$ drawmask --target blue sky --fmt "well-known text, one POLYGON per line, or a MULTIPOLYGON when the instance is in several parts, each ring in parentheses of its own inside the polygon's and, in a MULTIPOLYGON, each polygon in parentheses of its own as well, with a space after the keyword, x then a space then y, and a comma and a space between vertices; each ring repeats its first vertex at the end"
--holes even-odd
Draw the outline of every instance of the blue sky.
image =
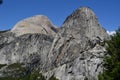
POLYGON ((66 17, 72 13, 73 11, 81 6, 87 6, 91 8, 95 13, 97 16, 99 21, 102 26, 103 27, 107 30, 112 31, 116 30, 120 24, 120 0, 3 0, 3 4, 1 5, 0 6, 0 30, 3 30, 10 29, 19 21, 25 18, 36 15, 43 14, 41 15, 46 15, 53 23, 54 24, 58 26, 61 26, 66 17))

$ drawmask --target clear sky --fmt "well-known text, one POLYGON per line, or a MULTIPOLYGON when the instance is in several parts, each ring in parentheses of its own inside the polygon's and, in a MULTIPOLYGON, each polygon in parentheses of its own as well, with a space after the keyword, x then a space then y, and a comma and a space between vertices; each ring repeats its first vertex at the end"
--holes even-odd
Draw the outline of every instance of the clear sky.
POLYGON ((73 11, 81 6, 87 6, 91 8, 95 13, 97 16, 100 23, 105 29, 109 31, 113 31, 117 29, 120 24, 120 0, 3 0, 3 4, 1 5, 0 6, 0 30, 3 30, 10 29, 19 21, 25 18, 30 17, 36 15, 43 14, 41 15, 46 15, 53 23, 54 24, 58 26, 61 26, 66 17, 72 13, 73 11))

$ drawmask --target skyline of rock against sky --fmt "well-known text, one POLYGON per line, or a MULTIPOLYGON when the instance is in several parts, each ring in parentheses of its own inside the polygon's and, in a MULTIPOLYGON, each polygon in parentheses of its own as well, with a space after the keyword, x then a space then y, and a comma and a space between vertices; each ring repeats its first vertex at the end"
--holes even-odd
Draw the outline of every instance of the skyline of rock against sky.
POLYGON ((96 14, 99 21, 102 26, 103 27, 107 30, 109 31, 113 31, 117 29, 120 24, 119 22, 120 20, 120 15, 119 17, 120 12, 120 8, 119 10, 120 4, 119 6, 120 1, 118 0, 111 0, 107 1, 103 0, 96 1, 98 0, 72 0, 68 1, 62 0, 56 1, 58 0, 53 0, 49 1, 45 0, 34 0, 36 1, 30 0, 4 0, 3 4, 1 5, 0 6, 0 30, 2 30, 11 29, 16 23, 25 18, 30 17, 36 15, 44 15, 48 17, 55 25, 60 26, 62 25, 64 21, 67 16, 68 15, 76 9, 81 6, 87 6, 91 8, 95 13, 96 14))

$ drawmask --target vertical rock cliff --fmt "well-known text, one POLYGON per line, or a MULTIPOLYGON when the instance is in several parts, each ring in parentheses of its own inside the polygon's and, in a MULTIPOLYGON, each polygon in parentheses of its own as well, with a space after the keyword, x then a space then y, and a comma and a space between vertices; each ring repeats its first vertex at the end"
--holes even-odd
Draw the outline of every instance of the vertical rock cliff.
MULTIPOLYGON (((97 80, 97 76, 102 70, 102 64, 103 58, 106 53, 104 40, 108 40, 109 36, 106 32, 100 25, 98 21, 96 16, 92 10, 87 7, 81 7, 76 10, 70 15, 67 17, 62 26, 59 30, 51 23, 47 17, 43 16, 37 16, 29 18, 17 23, 12 30, 4 32, 0 32, 0 38, 1 36, 0 45, 0 64, 4 64, 8 65, 16 63, 24 64, 27 68, 27 71, 25 71, 25 74, 32 71, 37 69, 40 72, 44 75, 46 79, 48 79, 52 76, 54 75, 57 79, 62 80, 97 80)), ((0 77, 6 75, 1 72, 8 71, 6 71, 6 67, 2 67, 1 69, 0 67, 0 77)))
MULTIPOLYGON (((49 61, 51 61, 54 65, 54 66, 59 68, 55 68, 52 72, 50 70, 50 75, 51 73, 55 74, 58 79, 63 80, 86 80, 84 79, 93 80, 97 80, 97 76, 100 71, 102 71, 102 66, 101 68, 102 60, 105 54, 104 41, 105 40, 109 38, 108 34, 106 33, 105 29, 102 28, 98 22, 96 16, 92 10, 87 7, 82 7, 80 8, 79 8, 75 11, 69 16, 66 19, 63 24, 61 29, 56 36, 53 42, 49 56, 50 56, 49 61)), ((47 76, 49 73, 48 71, 47 76)))

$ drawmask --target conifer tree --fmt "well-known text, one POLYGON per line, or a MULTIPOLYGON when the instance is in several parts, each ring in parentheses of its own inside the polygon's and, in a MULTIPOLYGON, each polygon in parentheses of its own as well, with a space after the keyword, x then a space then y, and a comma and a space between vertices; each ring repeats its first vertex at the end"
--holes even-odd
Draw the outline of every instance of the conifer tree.
POLYGON ((111 40, 107 41, 108 46, 107 47, 107 54, 108 54, 104 59, 104 65, 103 63, 104 69, 102 74, 99 74, 98 79, 101 80, 120 80, 120 30, 119 28, 116 32, 116 35, 115 33, 112 37, 111 35, 111 40))

